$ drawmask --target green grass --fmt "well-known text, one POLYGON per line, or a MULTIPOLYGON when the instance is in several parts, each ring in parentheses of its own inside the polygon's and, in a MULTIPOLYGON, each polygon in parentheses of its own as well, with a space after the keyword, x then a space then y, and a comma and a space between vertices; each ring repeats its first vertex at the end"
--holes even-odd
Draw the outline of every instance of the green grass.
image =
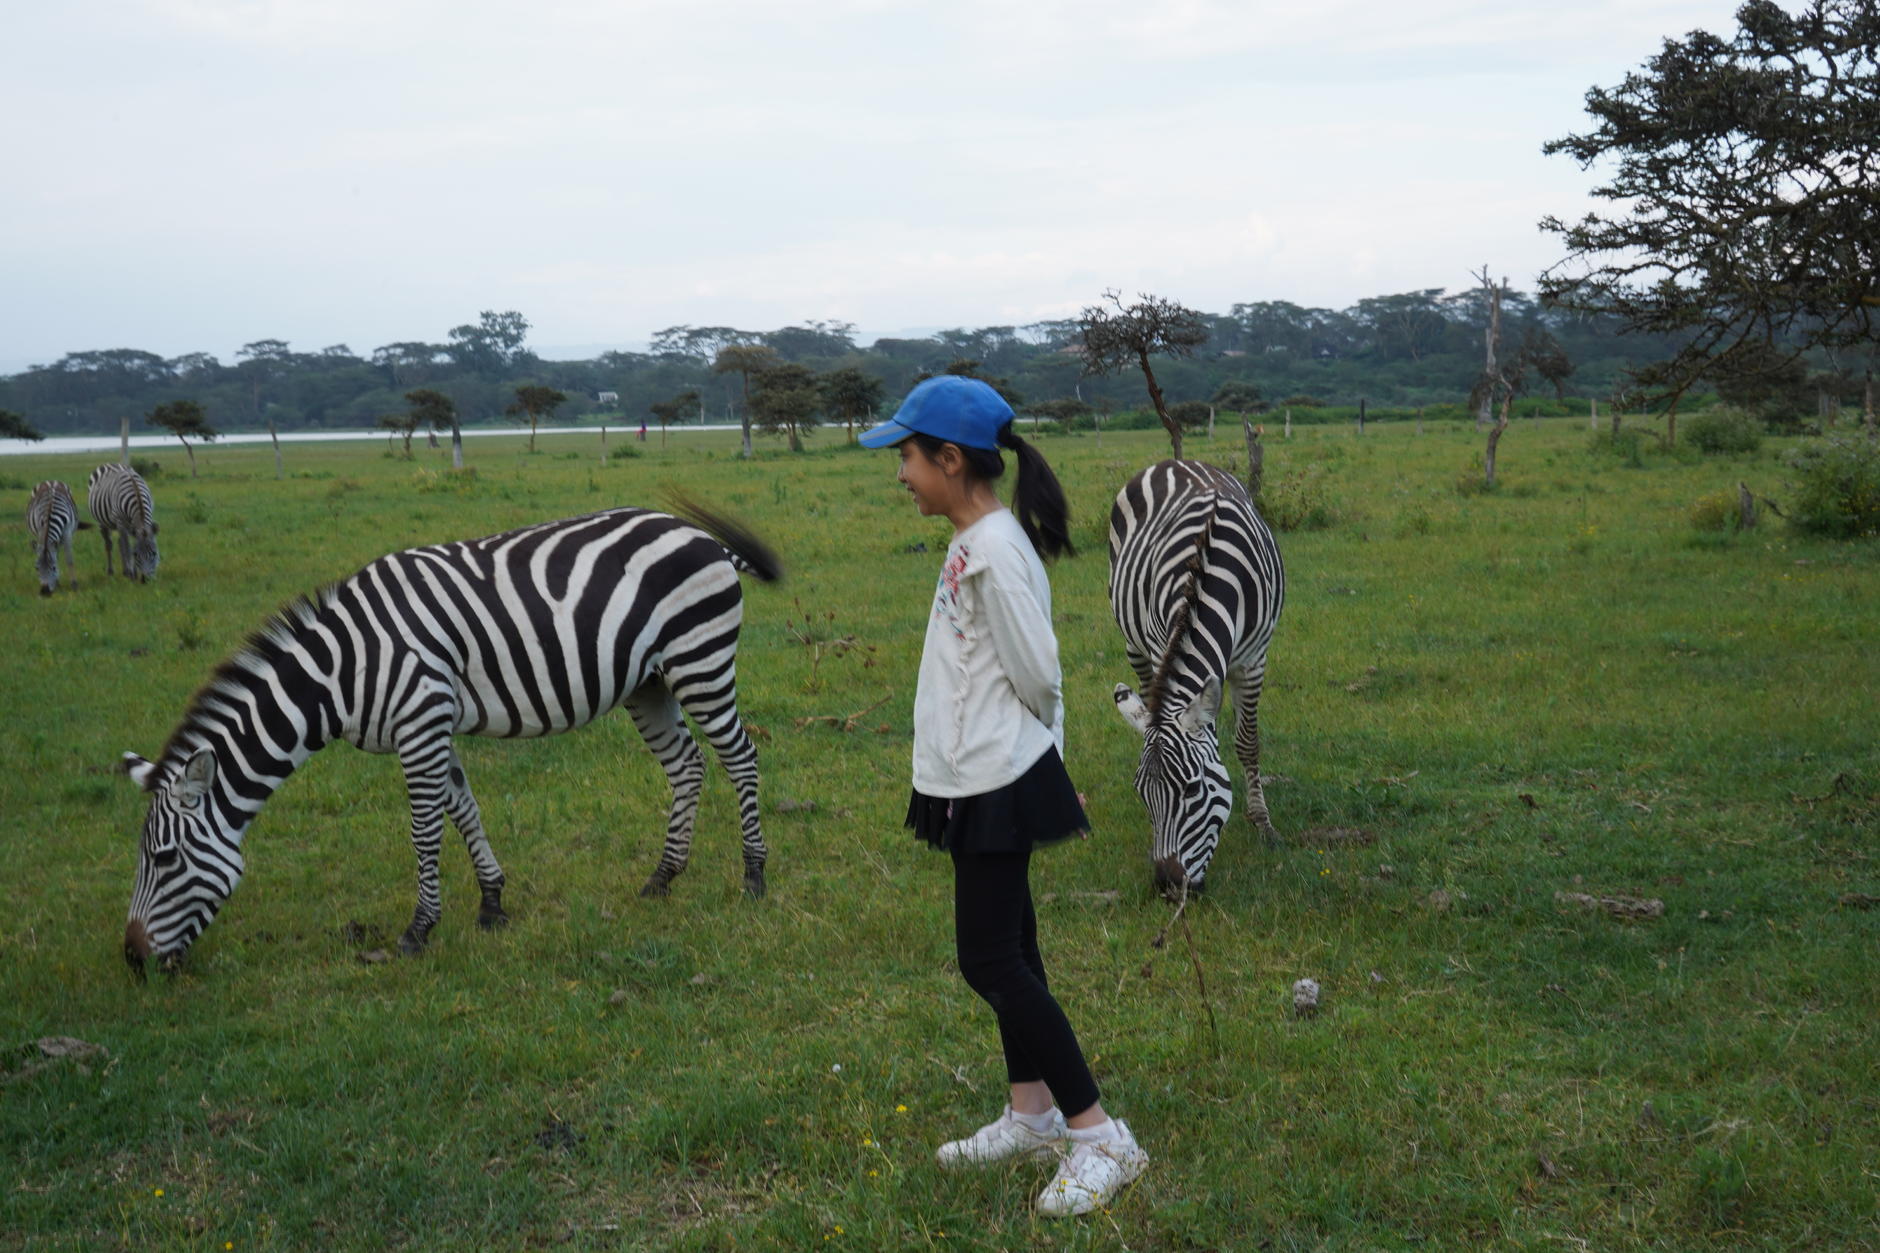
MULTIPOLYGON (((161 457, 162 574, 147 588, 104 579, 97 535, 79 535, 80 589, 41 601, 18 521, 0 601, 0 815, 0 1248, 1227 1248, 1840 1249, 1880 1244, 1880 1047, 1875 1036, 1877 893, 1880 547, 1691 529, 1690 503, 1742 480, 1779 499, 1786 440, 1737 458, 1593 453, 1580 421, 1519 422, 1502 441, 1498 492, 1457 492, 1482 439, 1457 423, 1268 433, 1267 475, 1299 474, 1334 521, 1281 537, 1291 581, 1262 711, 1273 818, 1291 844, 1268 852, 1236 816, 1189 920, 1205 1005, 1182 930, 1152 950, 1170 910, 1149 892, 1146 823, 1130 785, 1137 744, 1107 694, 1127 674, 1104 594, 1108 498, 1166 446, 1156 432, 1047 439, 1074 506, 1080 555, 1053 568, 1072 774, 1088 794, 1095 838, 1041 854, 1034 871, 1046 960, 1111 1106, 1134 1126, 1155 1165, 1107 1216, 1049 1225, 1030 1216, 1039 1168, 942 1176, 932 1146, 997 1112, 1004 1082, 992 1020, 952 970, 948 867, 902 832, 913 677, 946 525, 915 515, 886 455, 838 449, 737 461, 734 436, 685 434, 602 468, 593 435, 472 441, 473 481, 361 445, 290 446, 280 483, 265 445, 161 457), (773 540, 791 569, 785 584, 749 587, 739 687, 762 754, 771 895, 741 900, 734 796, 712 769, 691 868, 662 902, 634 895, 658 856, 667 791, 625 717, 539 743, 461 742, 508 885, 509 929, 479 933, 467 858, 446 850, 445 917, 423 959, 361 963, 409 920, 414 878, 396 762, 337 746, 284 786, 249 833, 247 879, 177 976, 133 982, 118 955, 142 804, 112 767, 122 750, 157 750, 205 673, 279 602, 390 550, 623 503, 652 503, 668 483, 739 512, 773 540), (1556 903, 1556 891, 1662 899, 1663 917, 1634 923, 1556 903), (31 1042, 59 1034, 109 1050, 33 1069, 31 1042), (792 633, 805 617, 865 647, 819 659, 792 633), (1288 988, 1307 974, 1325 987, 1320 1016, 1294 1019, 1288 988), (801 719, 848 715, 881 702, 850 731, 801 719)), ((14 519, 41 476, 81 484, 97 456, 4 460, 14 519)), ((1245 453, 1226 432, 1189 453, 1225 463, 1245 453)))

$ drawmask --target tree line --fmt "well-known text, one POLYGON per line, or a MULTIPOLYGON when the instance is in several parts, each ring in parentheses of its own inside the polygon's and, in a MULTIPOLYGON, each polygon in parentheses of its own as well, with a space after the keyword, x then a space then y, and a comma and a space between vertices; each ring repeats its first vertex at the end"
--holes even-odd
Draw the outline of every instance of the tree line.
MULTIPOLYGON (((126 415, 138 423, 159 406, 192 401, 218 430, 359 429, 410 410, 406 393, 423 388, 447 395, 465 424, 503 421, 521 386, 551 387, 569 397, 561 418, 616 423, 755 420, 797 442, 814 421, 854 422, 925 376, 951 370, 993 378, 1018 406, 1068 401, 1111 413, 1141 407, 1144 397, 1139 381, 1088 374, 1078 319, 943 330, 927 336, 857 342, 852 324, 822 320, 770 330, 681 325, 657 331, 645 351, 615 351, 587 360, 545 360, 525 346, 529 320, 519 311, 486 311, 439 342, 399 341, 359 354, 343 343, 306 353, 271 337, 243 345, 230 363, 204 352, 172 357, 130 348, 79 351, 0 379, 0 409, 15 411, 45 434, 109 434, 126 415)), ((1404 406, 1461 401, 1476 379, 1484 314, 1479 291, 1434 289, 1368 298, 1342 311, 1273 301, 1234 304, 1226 313, 1197 313, 1205 334, 1190 355, 1166 363, 1158 373, 1170 402, 1206 402, 1233 383, 1271 400, 1404 406)), ((1667 355, 1666 337, 1626 333, 1617 318, 1551 312, 1525 293, 1509 292, 1501 315, 1513 334, 1546 334, 1564 364, 1556 382, 1582 395, 1604 396, 1629 367, 1667 355)))

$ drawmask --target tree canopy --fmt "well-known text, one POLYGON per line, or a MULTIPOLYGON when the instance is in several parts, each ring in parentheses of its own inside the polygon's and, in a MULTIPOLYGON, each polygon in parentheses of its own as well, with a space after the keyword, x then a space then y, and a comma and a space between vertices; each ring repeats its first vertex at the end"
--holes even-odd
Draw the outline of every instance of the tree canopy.
POLYGON ((196 476, 196 466, 188 437, 194 436, 206 442, 214 440, 218 433, 207 421, 203 407, 192 399, 181 399, 156 406, 145 417, 150 424, 166 428, 180 440, 190 461, 192 478, 196 476))
POLYGON ((1737 11, 1738 30, 1726 39, 1701 30, 1664 42, 1661 52, 1615 87, 1590 89, 1585 102, 1595 127, 1545 144, 1544 153, 1569 155, 1584 168, 1610 162, 1610 179, 1592 193, 1612 207, 1570 224, 1550 215, 1541 227, 1560 236, 1567 256, 1541 276, 1541 296, 1562 308, 1616 317, 1627 330, 1671 336, 1675 351, 1637 373, 1646 392, 1676 398, 1705 376, 1718 380, 1769 364, 1764 348, 1778 344, 1792 358, 1812 348, 1861 351, 1868 359, 1869 395, 1880 303, 1880 196, 1880 7, 1868 0, 1811 0, 1792 14, 1770 0, 1750 0, 1737 11))
POLYGON ((35 428, 21 415, 9 410, 0 409, 0 435, 6 438, 27 441, 39 441, 44 439, 44 435, 35 428))
POLYGON ((1174 456, 1182 457, 1182 425, 1171 413, 1150 361, 1155 356, 1188 357, 1209 340, 1209 331, 1202 314, 1165 298, 1144 294, 1132 305, 1124 305, 1119 292, 1112 290, 1104 292, 1104 303, 1085 307, 1078 320, 1086 372, 1100 376, 1135 367, 1141 370, 1156 414, 1169 434, 1174 456))

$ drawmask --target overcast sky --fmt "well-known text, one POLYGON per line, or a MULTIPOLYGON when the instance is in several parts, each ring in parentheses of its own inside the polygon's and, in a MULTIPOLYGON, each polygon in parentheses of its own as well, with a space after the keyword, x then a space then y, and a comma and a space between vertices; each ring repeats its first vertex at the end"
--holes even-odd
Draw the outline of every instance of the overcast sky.
POLYGON ((1536 220, 1582 212, 1597 178, 1540 145, 1586 125, 1585 90, 1618 82, 1673 34, 1733 31, 1735 0, 1287 0, 797 0, 529 0, 4 0, 7 53, 0 79, 0 372, 100 347, 218 355, 265 336, 307 352, 342 342, 361 353, 397 340, 439 340, 484 309, 523 311, 532 345, 553 355, 642 346, 653 331, 679 322, 768 329, 818 318, 854 322, 860 337, 1071 316, 1109 287, 1160 294, 1214 313, 1253 299, 1342 308, 1367 295, 1463 285, 1484 262, 1525 289, 1557 253, 1536 220))

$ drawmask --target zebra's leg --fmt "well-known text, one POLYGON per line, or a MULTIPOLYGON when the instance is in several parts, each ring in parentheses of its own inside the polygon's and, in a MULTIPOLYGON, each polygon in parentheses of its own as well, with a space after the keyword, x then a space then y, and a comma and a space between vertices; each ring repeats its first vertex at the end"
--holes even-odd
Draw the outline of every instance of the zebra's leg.
POLYGON ((99 527, 107 563, 107 578, 114 574, 113 561, 112 532, 110 528, 101 522, 99 527))
POLYGON ((697 725, 736 787, 739 800, 745 892, 755 900, 766 892, 765 869, 768 851, 762 834, 759 807, 759 776, 756 750, 743 725, 737 709, 734 662, 728 661, 712 672, 673 680, 673 688, 681 705, 697 725))
POLYGON ((449 769, 455 757, 449 740, 449 722, 431 723, 404 731, 399 737, 398 753, 406 778, 411 814, 411 839, 418 863, 417 902, 412 921, 399 940, 401 952, 409 956, 423 952, 429 934, 441 917, 439 859, 446 798, 450 791, 449 769))
POLYGON ((469 786, 459 758, 452 747, 446 770, 447 786, 443 804, 446 812, 462 837, 473 865, 481 896, 478 918, 479 925, 486 930, 505 926, 509 920, 500 900, 505 876, 490 847, 480 816, 480 809, 469 786))
POLYGON ((72 544, 71 533, 69 530, 62 540, 65 567, 70 590, 76 591, 78 587, 76 567, 72 544))
POLYGON ((1258 726, 1258 705, 1263 688, 1265 660, 1262 656, 1256 663, 1228 675, 1233 686, 1236 715, 1234 742, 1236 753, 1245 773, 1246 811, 1249 821, 1262 833, 1269 848, 1281 846, 1284 842, 1271 822, 1261 779, 1260 764, 1260 736, 1258 726))
POLYGON ((672 879, 684 871, 688 862, 704 774, 703 756, 684 723, 678 702, 663 680, 654 676, 627 698, 626 707, 644 741, 664 768, 673 794, 665 841, 659 863, 639 892, 642 897, 666 896, 672 879))
POLYGON ((132 579, 139 578, 133 566, 131 552, 132 546, 129 528, 122 528, 118 530, 120 570, 124 577, 132 579))

